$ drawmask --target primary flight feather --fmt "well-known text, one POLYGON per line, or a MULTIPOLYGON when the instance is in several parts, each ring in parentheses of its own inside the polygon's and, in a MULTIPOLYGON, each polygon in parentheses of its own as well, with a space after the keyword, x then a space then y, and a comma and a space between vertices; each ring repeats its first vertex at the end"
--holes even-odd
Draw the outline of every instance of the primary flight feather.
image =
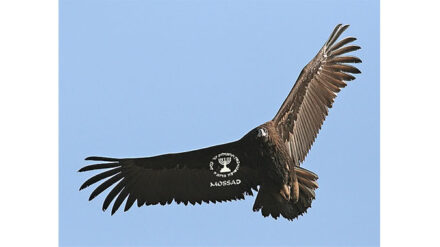
POLYGON ((318 186, 317 181, 318 177, 315 173, 300 167, 311 147, 339 90, 346 86, 346 82, 355 79, 353 75, 361 72, 350 64, 362 62, 359 58, 345 54, 358 50, 360 46, 348 45, 357 38, 349 37, 339 40, 340 36, 349 26, 338 24, 327 41, 318 53, 302 70, 294 86, 273 119, 253 129, 240 139, 233 142, 188 152, 167 154, 143 158, 112 158, 92 156, 85 159, 104 162, 83 167, 80 172, 96 170, 102 171, 83 183, 80 190, 98 182, 102 182, 90 195, 89 200, 91 200, 111 186, 115 185, 108 193, 103 203, 103 211, 113 203, 111 213, 115 213, 125 201, 124 211, 128 210, 135 203, 139 206, 146 205, 178 203, 189 204, 219 202, 241 199, 246 195, 253 195, 253 190, 258 192, 253 208, 254 211, 261 211, 265 217, 270 215, 275 218, 282 216, 291 220, 306 212, 315 198, 315 190, 318 186))

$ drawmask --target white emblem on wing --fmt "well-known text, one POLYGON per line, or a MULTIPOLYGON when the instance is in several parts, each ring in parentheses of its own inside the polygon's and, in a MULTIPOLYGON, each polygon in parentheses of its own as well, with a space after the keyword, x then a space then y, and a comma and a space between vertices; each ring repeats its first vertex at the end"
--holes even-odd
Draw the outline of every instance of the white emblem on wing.
POLYGON ((239 159, 234 154, 228 153, 221 153, 215 156, 214 156, 209 164, 209 168, 213 173, 215 176, 224 178, 233 176, 239 169, 240 163, 239 159))

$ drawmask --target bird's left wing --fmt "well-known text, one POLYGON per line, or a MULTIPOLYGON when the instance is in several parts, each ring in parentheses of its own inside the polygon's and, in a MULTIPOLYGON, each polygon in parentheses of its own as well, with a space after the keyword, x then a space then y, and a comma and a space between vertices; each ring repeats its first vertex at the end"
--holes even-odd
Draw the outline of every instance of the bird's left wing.
POLYGON ((298 165, 303 162, 315 139, 328 113, 328 109, 332 107, 333 102, 340 89, 346 86, 345 81, 350 81, 356 78, 350 74, 361 73, 358 69, 348 64, 361 62, 360 58, 345 55, 346 53, 357 50, 361 47, 347 44, 356 40, 356 38, 350 37, 337 41, 339 37, 349 26, 338 24, 327 41, 318 53, 304 68, 301 72, 294 86, 273 120, 277 129, 281 135, 292 157, 298 165))
POLYGON ((138 206, 157 204, 165 205, 174 201, 178 203, 191 204, 206 202, 218 202, 243 199, 245 194, 252 194, 252 189, 256 190, 259 183, 257 171, 252 155, 248 153, 241 143, 238 141, 225 144, 188 152, 161 155, 153 157, 128 159, 120 159, 101 157, 89 157, 85 160, 103 161, 106 163, 94 164, 80 168, 80 172, 96 170, 101 172, 86 181, 80 188, 80 190, 98 182, 102 182, 91 194, 89 200, 91 200, 111 186, 115 185, 106 196, 103 205, 103 210, 107 209, 113 200, 112 215, 126 199, 125 212, 137 201, 138 206))

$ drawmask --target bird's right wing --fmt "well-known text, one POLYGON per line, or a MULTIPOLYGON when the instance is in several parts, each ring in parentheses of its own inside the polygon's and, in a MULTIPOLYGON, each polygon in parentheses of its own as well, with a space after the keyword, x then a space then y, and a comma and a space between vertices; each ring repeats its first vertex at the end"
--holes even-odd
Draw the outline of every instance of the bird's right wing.
POLYGON ((128 159, 119 159, 100 157, 90 157, 86 160, 102 161, 106 162, 82 167, 79 172, 97 170, 101 172, 89 179, 81 186, 80 190, 98 182, 104 181, 91 193, 89 200, 91 200, 111 186, 115 185, 104 199, 103 210, 107 209, 112 201, 116 198, 112 208, 112 215, 127 198, 124 211, 128 210, 137 200, 137 206, 157 204, 167 205, 173 201, 194 204, 204 202, 218 202, 243 199, 245 194, 252 194, 252 189, 256 190, 259 182, 254 156, 248 153, 241 143, 239 141, 225 144, 188 152, 169 154, 152 157, 128 159))
POLYGON ((339 37, 349 26, 338 24, 327 41, 315 57, 305 66, 292 89, 273 120, 275 125, 295 162, 299 164, 303 162, 313 143, 328 113, 328 109, 332 107, 333 102, 341 88, 346 86, 345 81, 349 81, 356 78, 350 74, 361 73, 358 69, 348 64, 361 62, 360 58, 345 55, 346 53, 360 49, 360 46, 346 45, 356 40, 356 38, 350 37, 337 41, 339 37))

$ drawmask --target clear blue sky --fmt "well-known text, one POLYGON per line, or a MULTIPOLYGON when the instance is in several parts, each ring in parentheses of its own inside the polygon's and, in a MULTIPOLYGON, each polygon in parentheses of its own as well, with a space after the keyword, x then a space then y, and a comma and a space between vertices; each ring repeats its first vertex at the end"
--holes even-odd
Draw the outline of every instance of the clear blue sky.
POLYGON ((60 0, 60 246, 379 246, 379 1, 305 1, 136 1, 60 0), (133 207, 126 213, 119 211, 113 216, 101 210, 103 194, 88 203, 89 194, 95 186, 79 193, 78 188, 92 173, 76 173, 78 169, 88 163, 83 158, 92 155, 119 157, 136 157, 191 150, 235 140, 251 129, 273 117, 289 92, 300 71, 322 46, 337 23, 351 24, 345 35, 356 36, 363 49, 355 53, 364 61, 359 67, 363 73, 341 92, 303 166, 320 175, 317 197, 308 213, 291 222, 283 219, 277 221, 252 212, 254 197, 229 203, 192 206, 175 205, 167 206, 133 207))

